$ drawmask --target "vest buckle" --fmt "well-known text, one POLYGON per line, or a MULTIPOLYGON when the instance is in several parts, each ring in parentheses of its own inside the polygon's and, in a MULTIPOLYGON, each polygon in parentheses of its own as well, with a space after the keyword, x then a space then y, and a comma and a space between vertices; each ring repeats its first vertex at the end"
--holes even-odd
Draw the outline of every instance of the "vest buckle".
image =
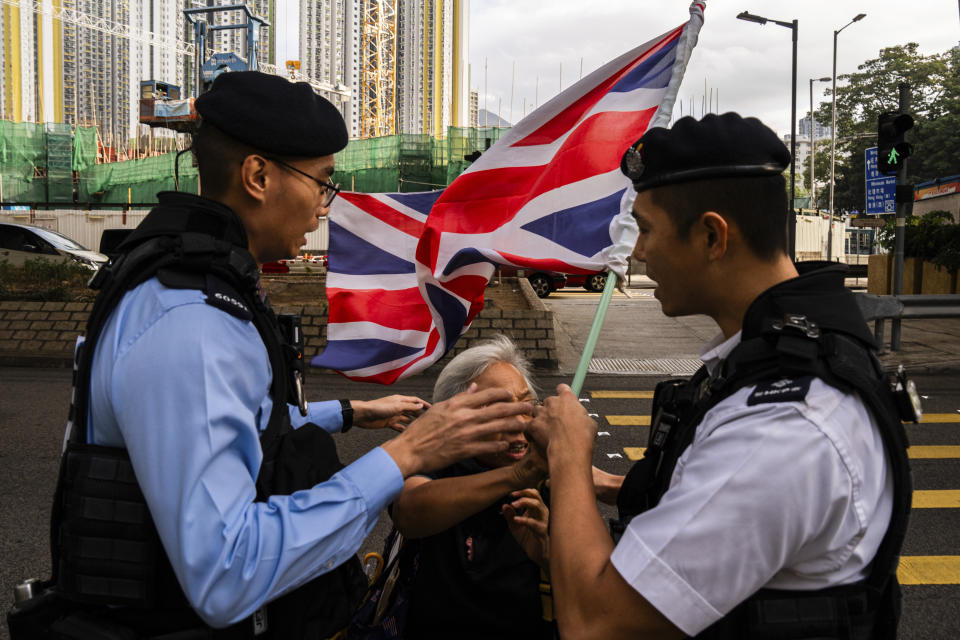
POLYGON ((772 326, 773 330, 780 332, 790 329, 798 331, 804 334, 807 338, 816 339, 822 335, 818 324, 810 320, 804 315, 786 313, 782 319, 773 321, 772 326))

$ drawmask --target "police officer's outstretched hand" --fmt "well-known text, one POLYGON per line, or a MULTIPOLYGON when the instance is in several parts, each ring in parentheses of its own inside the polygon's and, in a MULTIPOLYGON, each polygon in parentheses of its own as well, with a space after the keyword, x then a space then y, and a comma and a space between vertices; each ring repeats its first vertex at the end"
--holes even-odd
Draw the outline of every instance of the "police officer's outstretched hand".
POLYGON ((499 433, 511 434, 521 432, 529 423, 529 417, 533 412, 533 405, 528 402, 514 402, 511 392, 505 389, 493 388, 476 391, 476 384, 471 384, 468 390, 433 406, 413 422, 399 435, 383 445, 383 449, 393 458, 405 478, 415 474, 441 469, 462 459, 505 451, 510 446, 507 439, 495 439, 499 433))
POLYGON ((367 429, 375 429, 388 428, 401 432, 415 419, 431 406, 428 402, 412 396, 392 395, 368 401, 350 400, 354 411, 353 421, 355 426, 367 429))
POLYGON ((587 461, 591 460, 597 431, 597 424, 588 414, 568 385, 560 384, 557 388, 557 395, 546 399, 527 428, 527 434, 541 451, 546 453, 548 460, 558 453, 584 456, 587 461))

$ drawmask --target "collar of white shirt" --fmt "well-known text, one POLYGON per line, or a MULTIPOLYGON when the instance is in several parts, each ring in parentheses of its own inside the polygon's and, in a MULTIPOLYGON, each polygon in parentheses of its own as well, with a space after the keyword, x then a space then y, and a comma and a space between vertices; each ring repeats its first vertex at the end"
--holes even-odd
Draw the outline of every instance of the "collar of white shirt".
POLYGON ((741 341, 741 331, 738 332, 726 340, 723 334, 719 333, 709 342, 704 347, 700 355, 700 359, 706 366, 712 376, 716 369, 720 364, 733 350, 741 341))

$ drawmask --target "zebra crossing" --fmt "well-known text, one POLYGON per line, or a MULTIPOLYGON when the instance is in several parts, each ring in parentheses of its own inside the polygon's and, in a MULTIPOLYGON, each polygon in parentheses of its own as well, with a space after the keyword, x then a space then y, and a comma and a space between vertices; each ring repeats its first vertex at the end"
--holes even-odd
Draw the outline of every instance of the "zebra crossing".
MULTIPOLYGON (((947 514, 955 520, 960 508, 960 479, 954 471, 960 466, 960 408, 947 412, 940 407, 940 411, 926 413, 919 424, 906 424, 908 438, 922 442, 909 447, 908 456, 913 461, 922 462, 923 466, 914 465, 915 487, 913 502, 914 512, 947 514), (923 433, 930 428, 936 429, 934 439, 944 434, 948 441, 931 443, 930 433, 923 433), (945 481, 953 483, 951 487, 934 486, 945 481)), ((618 465, 617 471, 642 458, 649 431, 653 389, 586 389, 582 401, 598 422, 597 464, 618 465), (623 413, 624 405, 639 413, 623 413)), ((928 585, 960 585, 960 539, 952 532, 951 555, 909 555, 911 535, 922 535, 911 526, 897 574, 902 585, 913 587, 928 585)))

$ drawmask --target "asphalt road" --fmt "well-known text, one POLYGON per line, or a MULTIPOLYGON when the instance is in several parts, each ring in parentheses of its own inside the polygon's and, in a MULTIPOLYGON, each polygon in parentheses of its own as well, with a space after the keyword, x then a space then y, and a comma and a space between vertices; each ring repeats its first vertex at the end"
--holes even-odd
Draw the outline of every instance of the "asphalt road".
MULTIPOLYGON (((0 602, 5 610, 12 601, 12 585, 27 577, 41 577, 49 575, 49 515, 70 391, 70 372, 62 369, 0 368, 0 487, 0 602)), ((625 448, 645 446, 648 427, 611 425, 611 416, 650 415, 650 399, 595 397, 602 390, 651 391, 657 378, 620 376, 588 376, 583 395, 592 413, 596 413, 602 435, 598 437, 594 463, 609 472, 625 473, 631 464, 625 448)), ((960 638, 960 585, 955 584, 906 586, 901 638, 960 638)), ((960 509, 954 508, 915 509, 904 551, 905 556, 960 556, 960 509)), ((309 376, 307 383, 308 398, 316 400, 346 397, 371 398, 390 393, 407 393, 429 398, 433 380, 418 378, 388 388, 356 384, 329 373, 309 376)), ((913 460, 916 490, 960 490, 960 460, 953 458, 913 460)), ((954 376, 918 378, 920 391, 926 396, 926 412, 955 415, 960 409, 960 380, 954 376)), ((960 423, 910 425, 908 429, 912 445, 960 445, 960 423)), ((356 429, 337 438, 341 457, 347 463, 384 440, 390 434, 356 429)), ((390 523, 385 516, 363 546, 363 550, 379 549, 390 523)), ((546 376, 540 379, 540 388, 550 391, 560 382, 569 382, 569 377, 546 376)), ((8 639, 5 624, 0 626, 0 640, 8 639)))

